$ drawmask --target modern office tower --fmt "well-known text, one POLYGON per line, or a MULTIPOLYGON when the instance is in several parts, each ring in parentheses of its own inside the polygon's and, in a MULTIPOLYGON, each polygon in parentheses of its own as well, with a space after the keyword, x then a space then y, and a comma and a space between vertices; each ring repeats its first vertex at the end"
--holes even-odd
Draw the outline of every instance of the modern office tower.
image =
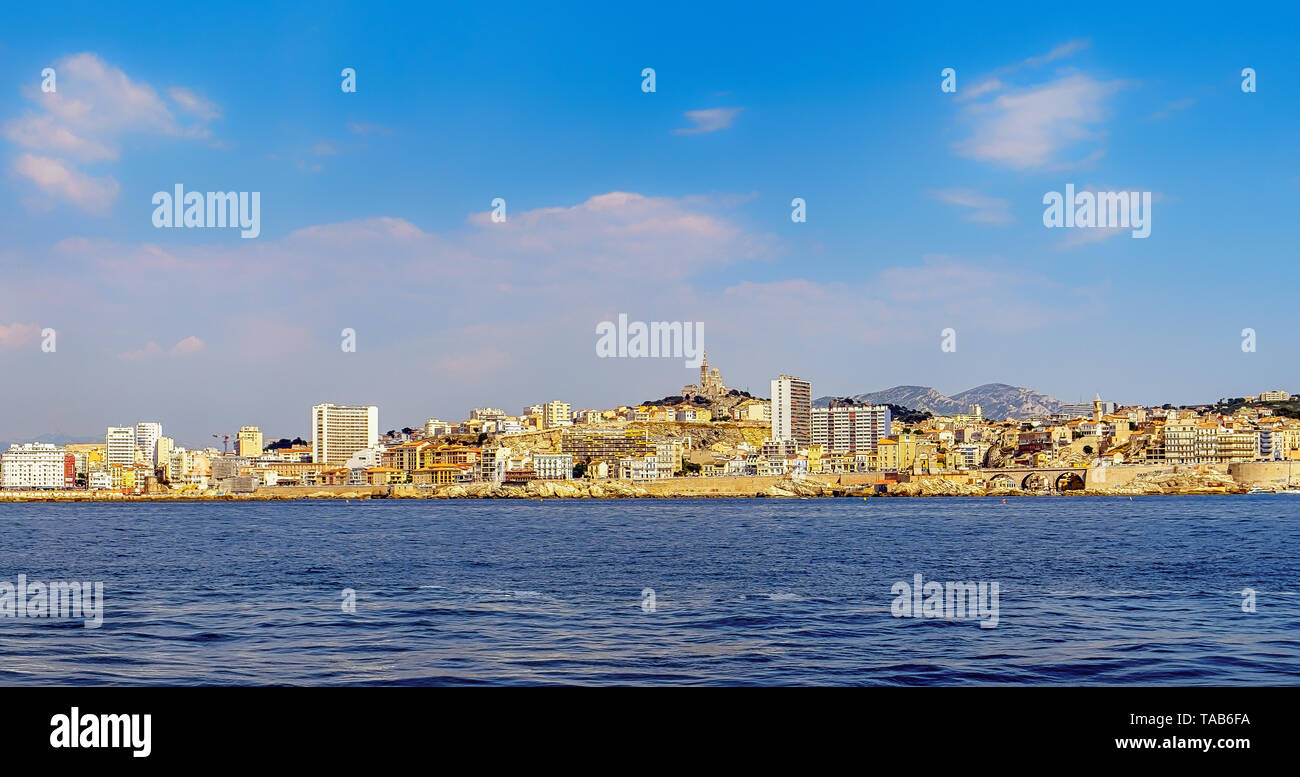
POLYGON ((841 453, 853 451, 862 452, 875 452, 879 440, 890 435, 891 415, 888 405, 862 405, 833 401, 828 408, 812 408, 811 413, 811 443, 823 446, 823 451, 841 453))
POLYGON ((314 463, 323 463, 343 466, 353 454, 363 449, 376 446, 378 442, 378 406, 353 406, 325 403, 313 407, 311 420, 312 436, 312 459, 314 463))
POLYGON ((237 454, 242 457, 256 458, 262 455, 263 449, 263 434, 258 426, 242 426, 239 430, 237 437, 237 454))
POLYGON ((108 427, 106 435, 106 464, 131 465, 135 463, 136 440, 135 428, 131 427, 108 427))
POLYGON ((162 434, 162 425, 157 422, 139 422, 135 428, 135 448, 142 461, 152 466, 157 462, 157 443, 162 434))
POLYGON ((811 385, 809 381, 788 375, 783 375, 771 381, 772 429, 772 439, 794 439, 800 447, 805 447, 811 443, 811 385))

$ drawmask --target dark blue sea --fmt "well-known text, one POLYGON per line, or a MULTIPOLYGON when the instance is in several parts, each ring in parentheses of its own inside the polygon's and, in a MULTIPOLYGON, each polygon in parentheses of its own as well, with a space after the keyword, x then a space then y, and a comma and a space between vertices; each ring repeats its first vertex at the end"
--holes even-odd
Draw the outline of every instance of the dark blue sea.
POLYGON ((1294 684, 1300 680, 1300 496, 1240 496, 980 499, 343 501, 127 504, 0 504, 0 581, 103 581, 103 625, 88 630, 80 620, 0 617, 0 684, 123 685, 262 684, 693 684, 1077 685, 1294 684), (974 619, 893 617, 891 587, 920 573, 926 581, 996 581, 1000 590, 998 626, 984 629, 974 619), (1244 588, 1255 591, 1255 612, 1243 612, 1244 588), (355 590, 355 612, 344 612, 344 589, 355 590))

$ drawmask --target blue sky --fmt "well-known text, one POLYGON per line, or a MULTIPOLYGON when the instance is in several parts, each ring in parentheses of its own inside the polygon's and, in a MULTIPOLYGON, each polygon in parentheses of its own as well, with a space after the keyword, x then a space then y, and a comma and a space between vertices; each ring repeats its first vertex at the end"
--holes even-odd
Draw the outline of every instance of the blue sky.
POLYGON ((1298 12, 1280 4, 1231 13, 1193 6, 1013 4, 998 10, 942 4, 911 11, 848 4, 815 8, 663 4, 623 7, 486 4, 432 10, 421 4, 111 9, 92 4, 15 9, 0 39, 0 272, 0 367, 10 377, 0 439, 97 434, 104 425, 155 419, 190 445, 250 422, 277 436, 307 435, 309 405, 322 401, 378 403, 384 428, 463 417, 471 406, 519 407, 553 398, 599 408, 666 395, 694 377, 679 359, 596 359, 595 324, 611 319, 704 321, 705 343, 728 383, 766 395, 768 378, 787 371, 811 379, 818 396, 920 383, 950 394, 988 381, 1026 385, 1070 401, 1098 393, 1120 402, 1193 402, 1300 386, 1296 318, 1300 98, 1293 65, 1298 12), (1152 236, 1043 227, 1043 193, 1078 188, 1153 192, 1152 236), (155 229, 151 196, 178 183, 193 191, 261 191, 261 236, 244 241, 231 229, 155 229), (493 197, 507 200, 507 224, 488 220, 493 197), (58 72, 56 96, 39 91, 44 67, 58 72), (342 67, 357 69, 357 93, 340 91, 342 67), (941 69, 957 70, 957 93, 940 92, 941 69), (791 198, 807 200, 808 222, 791 222, 791 198), (357 352, 339 350, 342 328, 357 330, 357 352), (1257 70, 1257 92, 1242 93, 1241 68, 1257 70), (57 351, 42 353, 40 329, 57 330, 57 351), (940 350, 940 330, 957 330, 957 352, 940 350), (641 92, 642 68, 655 67, 657 92, 641 92), (1241 351, 1241 329, 1256 329, 1257 352, 1241 351))

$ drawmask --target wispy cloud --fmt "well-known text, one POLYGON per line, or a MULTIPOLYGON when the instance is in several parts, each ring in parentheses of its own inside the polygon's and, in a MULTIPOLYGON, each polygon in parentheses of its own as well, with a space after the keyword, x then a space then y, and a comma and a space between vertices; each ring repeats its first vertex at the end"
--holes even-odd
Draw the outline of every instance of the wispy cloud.
POLYGON ((0 324, 0 348, 6 349, 23 347, 35 342, 38 338, 41 330, 37 324, 24 324, 15 322, 8 325, 0 324))
POLYGON ((394 134, 394 130, 388 127, 378 124, 367 122, 348 122, 346 125, 347 130, 354 134, 363 136, 372 135, 377 135, 386 136, 394 134))
POLYGON ((1011 223, 1014 219, 1011 214, 1009 201, 1003 199, 987 196, 972 190, 956 188, 931 191, 932 198, 944 203, 970 209, 963 217, 968 221, 979 223, 1002 225, 1011 223))
POLYGON ((1104 154, 1104 149, 1095 148, 1073 161, 1060 158, 1064 152, 1105 137, 1099 126, 1109 117, 1106 100, 1125 84, 1119 80, 1104 82, 1075 72, 1050 82, 999 96, 989 102, 968 106, 965 117, 972 127, 971 137, 954 145, 954 150, 961 156, 1016 169, 1057 169, 1089 163, 1104 154))
POLYGON ((8 142, 32 152, 17 157, 14 170, 46 194, 89 211, 102 211, 111 204, 119 189, 113 177, 95 177, 77 168, 76 164, 113 162, 119 159, 124 138, 138 134, 187 139, 208 139, 211 134, 205 123, 221 115, 216 105, 181 86, 168 90, 174 105, 199 120, 183 125, 168 104, 151 85, 129 78, 122 70, 103 61, 97 54, 86 52, 56 60, 57 91, 46 93, 31 84, 22 90, 31 107, 22 115, 5 122, 2 133, 8 142))
POLYGON ((1077 39, 1058 45, 1044 55, 1032 56, 1006 66, 1000 67, 984 78, 975 80, 974 86, 961 89, 957 96, 957 101, 969 101, 990 93, 1001 91, 1009 86, 1002 78, 1023 70, 1033 69, 1054 61, 1068 57, 1090 47, 1090 41, 1086 39, 1077 39))
MULTIPOLYGON (((1131 237, 1134 227, 1108 226, 1102 227, 1074 228, 1062 230, 1067 233, 1057 246, 1057 250, 1068 250, 1108 240, 1118 236, 1131 237)), ((1091 192, 1094 196, 1104 192, 1140 192, 1145 190, 1139 187, 1133 188, 1118 188, 1105 185, 1086 184, 1076 190, 1080 192, 1091 192)), ((1151 198, 1152 204, 1161 204, 1166 198, 1162 192, 1153 192, 1151 198)), ((1152 220, 1152 215, 1149 211, 1143 214, 1148 221, 1152 220)))
POLYGON ((674 129, 672 134, 681 135, 694 135, 710 133, 731 127, 735 119, 744 109, 740 108, 711 108, 707 109, 687 111, 684 115, 686 119, 696 125, 692 127, 674 129))
POLYGON ((46 194, 65 200, 87 211, 102 212, 108 209, 115 200, 120 190, 119 184, 112 176, 94 177, 84 173, 62 160, 30 154, 23 154, 18 157, 14 164, 14 172, 31 181, 46 194))
POLYGON ((192 335, 179 341, 169 349, 165 349, 154 341, 149 341, 143 348, 118 354, 118 358, 127 361, 148 361, 165 356, 180 357, 201 353, 205 347, 203 341, 192 335))
POLYGON ((1059 59, 1067 57, 1089 48, 1091 42, 1086 39, 1075 39, 1059 45, 1043 55, 1029 57, 1014 65, 999 71, 1004 73, 1013 72, 1022 68, 1031 68, 1040 66, 1059 59))
POLYGON ((216 104, 197 94, 191 90, 183 87, 173 87, 167 91, 173 101, 185 112, 195 116, 205 121, 215 120, 221 117, 221 110, 216 104))
POLYGON ((1175 113, 1185 110, 1193 106, 1198 101, 1194 98, 1184 98, 1167 103, 1159 110, 1151 114, 1148 118, 1150 120, 1161 120, 1169 118, 1175 113))

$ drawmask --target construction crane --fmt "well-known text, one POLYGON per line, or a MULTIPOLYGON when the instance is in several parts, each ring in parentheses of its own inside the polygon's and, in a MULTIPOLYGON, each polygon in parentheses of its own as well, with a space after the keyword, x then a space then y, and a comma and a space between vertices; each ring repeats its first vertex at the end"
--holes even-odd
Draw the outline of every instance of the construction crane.
POLYGON ((228 443, 230 436, 227 434, 223 435, 215 434, 210 435, 214 438, 221 438, 223 442, 223 455, 228 454, 228 443))

